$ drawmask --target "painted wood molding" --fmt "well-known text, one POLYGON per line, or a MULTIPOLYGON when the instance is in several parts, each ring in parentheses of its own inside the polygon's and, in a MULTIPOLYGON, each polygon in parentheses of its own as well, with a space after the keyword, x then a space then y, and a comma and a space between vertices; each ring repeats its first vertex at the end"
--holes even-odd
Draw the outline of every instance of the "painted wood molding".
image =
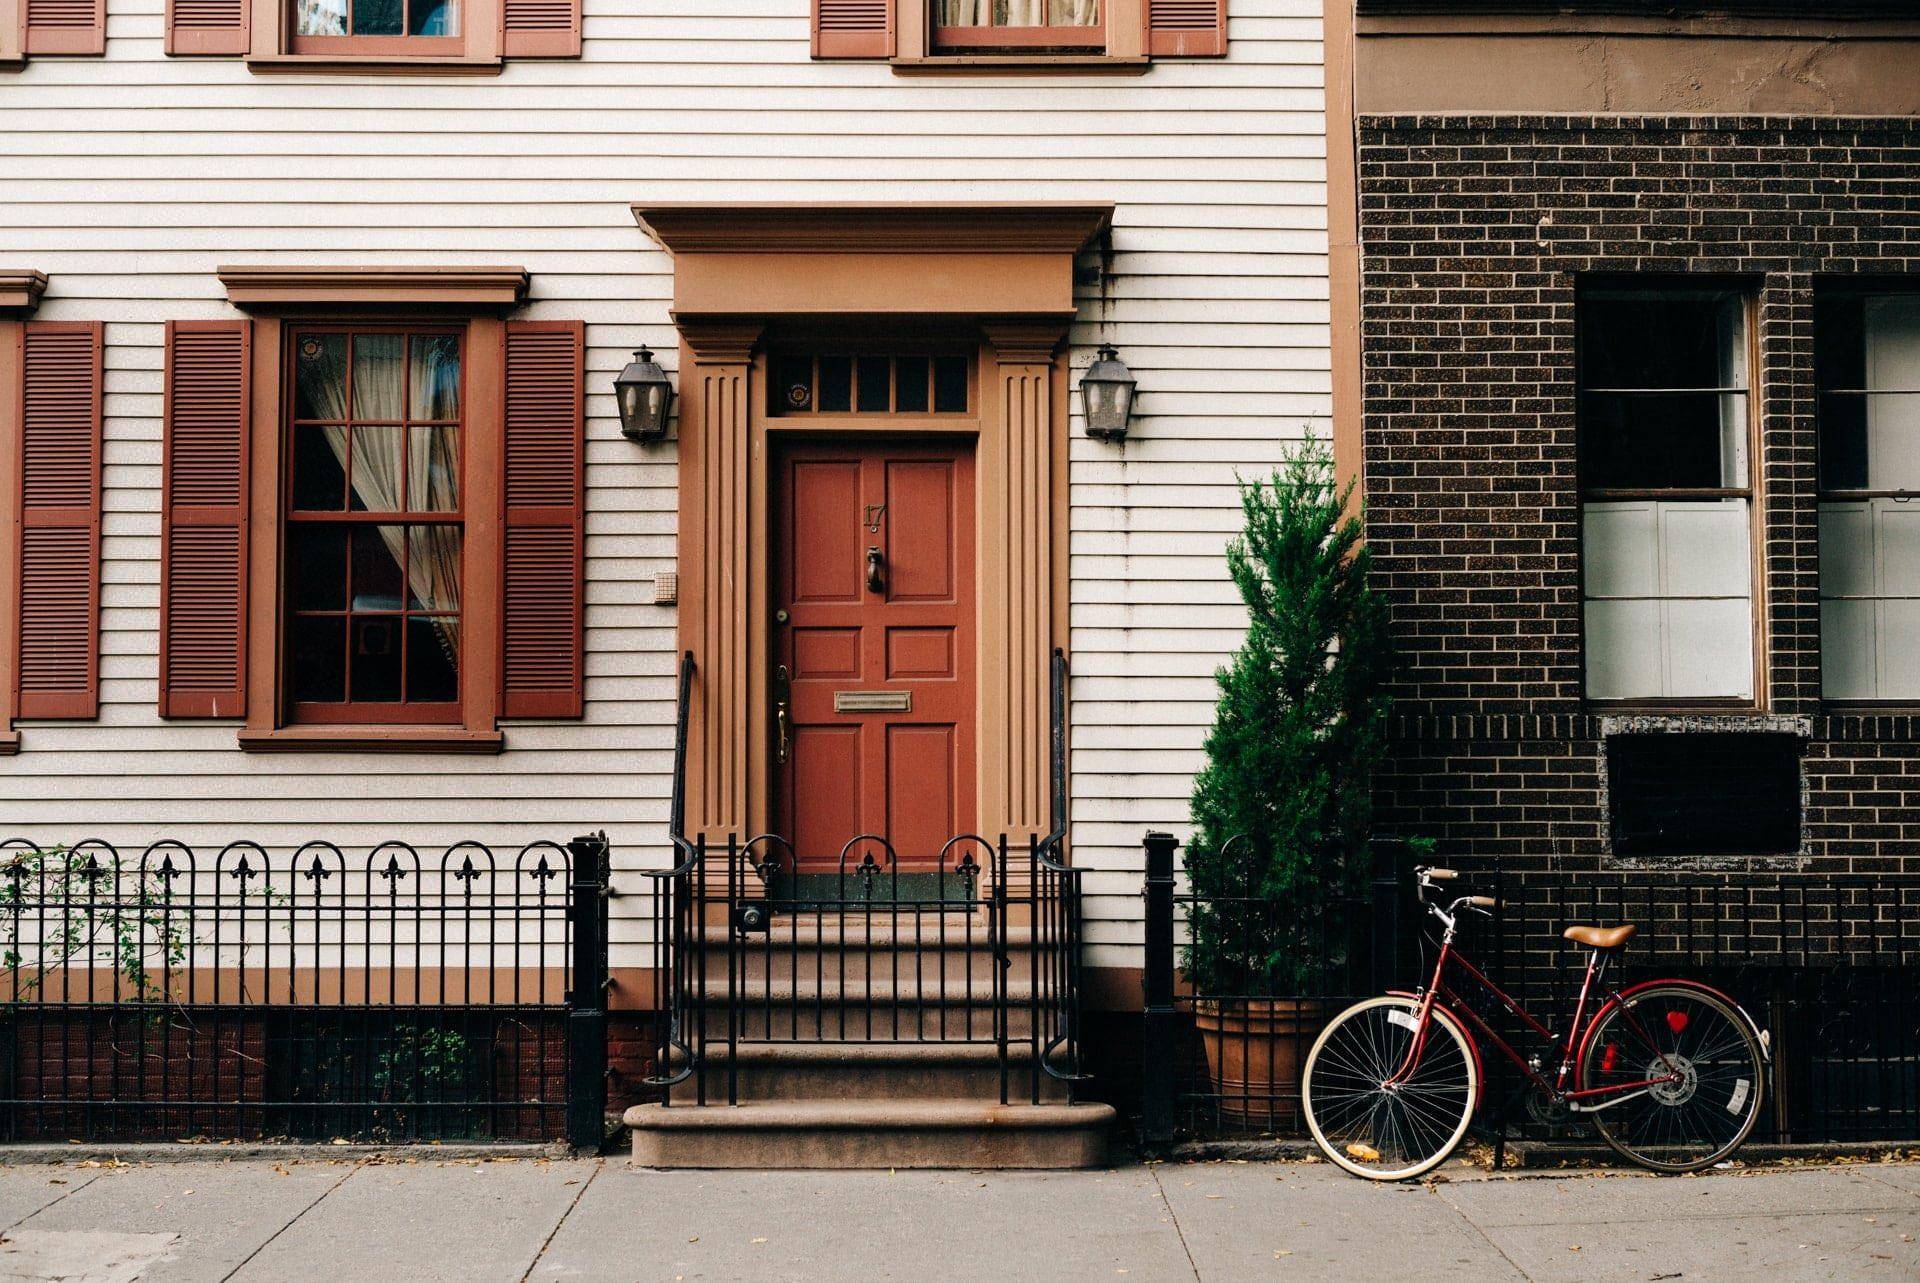
POLYGON ((45 272, 29 269, 0 269, 0 313, 20 317, 31 313, 37 308, 47 286, 49 278, 45 272))
POLYGON ((532 279, 527 269, 516 266, 222 266, 215 269, 231 304, 244 310, 349 306, 391 308, 428 306, 476 309, 514 309, 526 301, 532 279))

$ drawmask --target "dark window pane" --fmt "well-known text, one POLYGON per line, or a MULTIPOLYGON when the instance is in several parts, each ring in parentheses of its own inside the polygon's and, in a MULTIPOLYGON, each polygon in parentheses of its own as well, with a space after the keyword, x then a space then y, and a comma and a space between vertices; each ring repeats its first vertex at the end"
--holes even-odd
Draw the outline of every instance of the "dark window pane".
POLYGON ((900 357, 896 362, 897 410, 904 413, 924 413, 929 407, 929 361, 927 357, 900 357))
POLYGON ((404 590, 405 526, 359 526, 354 528, 352 539, 352 608, 356 611, 397 611, 402 609, 402 594, 404 590))
POLYGON ((339 511, 345 508, 346 478, 339 446, 344 446, 346 429, 305 426, 294 429, 292 503, 297 511, 339 511))
POLYGON ((445 702, 458 699, 458 620, 449 618, 415 618, 408 619, 407 658, 407 697, 410 702, 445 702))
POLYGON ((1868 486, 1868 399, 1858 395, 1830 393, 1821 398, 1819 455, 1820 485, 1827 489, 1860 489, 1868 486))
POLYGON ((303 702, 339 702, 345 698, 345 617, 294 617, 289 620, 288 648, 289 687, 292 700, 303 702))
POLYGON ((944 413, 964 413, 968 407, 967 359, 962 356, 941 356, 934 359, 934 411, 944 413))
POLYGON ((1816 300, 1814 337, 1817 381, 1822 389, 1846 388, 1861 389, 1867 385, 1865 366, 1866 346, 1864 323, 1865 298, 1857 295, 1835 295, 1816 300))
POLYGON ((774 377, 775 395, 780 409, 788 411, 805 411, 813 409, 813 362, 810 356, 781 355, 777 358, 774 377))
POLYGON ((852 358, 845 356, 824 356, 819 359, 819 411, 824 413, 845 412, 851 410, 852 383, 852 358))
POLYGON ((402 0, 354 0, 353 13, 353 34, 358 35, 402 35, 402 0))
POLYGON ((1645 395, 1590 393, 1583 398, 1580 444, 1581 481, 1585 489, 1638 489, 1744 487, 1745 396, 1705 392, 1645 395))
POLYGON ((426 36, 455 36, 459 34, 459 8, 457 0, 413 0, 410 11, 410 34, 426 36))
POLYGON ((344 334, 301 335, 296 345, 295 368, 295 416, 300 419, 343 421, 347 418, 345 373, 347 340, 344 334))
POLYGON ((336 526, 299 525, 289 533, 288 591, 291 608, 296 611, 313 610, 341 610, 345 608, 347 595, 347 530, 336 526))
POLYGON ((1596 295, 1579 300, 1581 383, 1586 388, 1709 388, 1739 385, 1737 371, 1744 367, 1743 354, 1733 349, 1742 340, 1738 298, 1715 296, 1627 297, 1596 295))
POLYGON ((890 359, 882 356, 864 356, 858 360, 858 409, 863 412, 885 412, 890 409, 889 394, 891 379, 890 359))
POLYGON ((1616 856, 1766 855, 1796 853, 1800 848, 1801 808, 1800 740, 1790 735, 1762 733, 1663 733, 1614 736, 1606 741, 1611 826, 1616 856))
POLYGON ((401 700, 402 643, 400 618, 354 618, 350 682, 351 698, 354 702, 390 702, 401 700))

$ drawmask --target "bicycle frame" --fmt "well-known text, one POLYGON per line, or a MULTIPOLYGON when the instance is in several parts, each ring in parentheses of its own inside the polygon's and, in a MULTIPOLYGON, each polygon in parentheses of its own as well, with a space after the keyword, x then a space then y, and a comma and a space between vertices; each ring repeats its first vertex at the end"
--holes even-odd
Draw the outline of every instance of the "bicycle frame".
POLYGON ((1566 1104, 1572 1112, 1594 1112, 1681 1077, 1680 1072, 1593 1088, 1572 1088, 1593 1029, 1604 1012, 1619 1004, 1634 1031, 1651 1047, 1659 1046, 1639 1021, 1625 995, 1616 988, 1607 988, 1605 1000, 1594 1004, 1591 1017, 1587 1013, 1599 985, 1603 984, 1609 956, 1599 949, 1591 952, 1565 1043, 1454 948, 1455 915, 1468 900, 1463 897, 1446 912, 1433 905, 1427 906, 1446 926, 1429 985, 1414 995, 1420 1001, 1416 1029, 1405 1060, 1385 1082, 1389 1087, 1409 1078, 1424 1052, 1434 1005, 1441 1002, 1467 1032, 1477 1061, 1481 1039, 1492 1042, 1550 1101, 1566 1104), (1473 978, 1542 1043, 1559 1051, 1559 1063, 1551 1080, 1517 1050, 1447 983, 1450 965, 1473 978))

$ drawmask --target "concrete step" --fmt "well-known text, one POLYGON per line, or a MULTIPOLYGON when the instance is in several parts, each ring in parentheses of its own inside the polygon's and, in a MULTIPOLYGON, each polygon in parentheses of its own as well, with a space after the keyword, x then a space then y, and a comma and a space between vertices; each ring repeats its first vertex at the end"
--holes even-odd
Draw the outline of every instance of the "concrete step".
POLYGON ((1004 1105, 934 1099, 881 1100, 812 1099, 725 1106, 636 1105, 623 1116, 632 1133, 634 1162, 643 1166, 677 1168, 859 1168, 1060 1169, 1094 1167, 1104 1163, 1115 1110, 1104 1104, 1004 1105))
MULTIPOLYGON (((1002 1071, 997 1045, 958 1043, 865 1044, 829 1043, 740 1043, 731 1056, 725 1043, 708 1046, 703 1074, 709 1102, 726 1101, 729 1065, 735 1069, 737 1098, 743 1102, 790 1101, 813 1099, 903 1100, 908 1099, 999 1101, 1002 1071)), ((1009 1046, 1007 1070, 1008 1100, 1032 1103, 1036 1086, 1030 1045, 1009 1046)), ((1041 1071, 1037 1081, 1041 1103, 1063 1103, 1067 1086, 1041 1071)), ((673 1089, 676 1102, 689 1102, 697 1098, 691 1081, 673 1089)))
MULTIPOLYGON (((831 1041, 852 1042, 986 1041, 994 1036, 994 996, 991 984, 919 982, 904 976, 897 984, 888 978, 836 980, 802 976, 796 982, 792 977, 746 978, 732 988, 736 1035, 744 1041, 831 1041)), ((710 1039, 724 1037, 728 1028, 729 990, 724 981, 710 982, 697 1014, 710 1039)), ((1006 985, 1008 1031, 1015 1039, 1032 1031, 1031 983, 1011 981, 1006 985)))
MULTIPOLYGON (((922 949, 884 945, 804 945, 771 943, 750 939, 730 955, 724 946, 711 944, 688 960, 710 980, 724 983, 731 965, 740 979, 816 983, 821 980, 864 988, 868 981, 929 986, 963 984, 969 977, 978 985, 990 985, 997 957, 986 940, 947 942, 928 941, 922 949)), ((1009 949, 1007 975, 1018 980, 1034 973, 1036 959, 1024 948, 1009 949)))

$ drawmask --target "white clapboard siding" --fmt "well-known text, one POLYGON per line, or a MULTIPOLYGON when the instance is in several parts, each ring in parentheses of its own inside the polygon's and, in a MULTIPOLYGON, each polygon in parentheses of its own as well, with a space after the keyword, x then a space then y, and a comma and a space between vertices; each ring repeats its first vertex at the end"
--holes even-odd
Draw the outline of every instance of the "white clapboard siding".
MULTIPOLYGON (((1074 858, 1087 872, 1089 964, 1138 965, 1140 836, 1148 827, 1182 830, 1217 668, 1240 637, 1242 619, 1220 553, 1238 522, 1235 478, 1264 474, 1303 432, 1326 430, 1329 415, 1323 78, 1319 0, 1231 0, 1229 59, 1159 62, 1143 77, 897 77, 883 65, 811 62, 806 0, 587 0, 582 60, 511 63, 498 78, 257 76, 233 59, 166 59, 163 0, 111 0, 105 59, 39 59, 0 80, 7 160, 0 178, 0 263, 52 273, 43 319, 107 321, 102 707, 97 723, 24 723, 26 751, 0 763, 0 836, 293 844, 323 836, 351 849, 398 837, 429 848, 462 837, 509 845, 606 828, 624 881, 664 860, 674 688, 674 611, 651 604, 654 574, 674 567, 676 490, 673 447, 637 447, 619 438, 609 382, 637 345, 674 353, 670 263, 632 223, 632 200, 1107 200, 1118 204, 1111 274, 1087 293, 1072 339, 1076 379, 1100 340, 1116 341, 1141 382, 1135 439, 1116 447, 1073 436, 1070 475, 1074 858), (212 269, 230 263, 517 263, 534 272, 533 316, 588 322, 588 706, 583 722, 513 724, 499 758, 419 755, 240 754, 231 724, 160 723, 155 707, 163 323, 230 315, 212 269)), ((616 965, 640 962, 640 898, 615 901, 616 965)))

